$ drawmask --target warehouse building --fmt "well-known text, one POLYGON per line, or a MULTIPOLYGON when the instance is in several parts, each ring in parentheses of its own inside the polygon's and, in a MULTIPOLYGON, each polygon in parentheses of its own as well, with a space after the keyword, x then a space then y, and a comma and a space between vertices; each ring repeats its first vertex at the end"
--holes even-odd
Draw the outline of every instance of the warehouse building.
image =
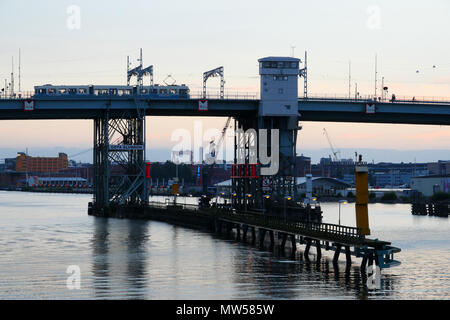
POLYGON ((450 193, 450 174, 448 175, 433 175, 417 177, 413 177, 411 180, 411 190, 419 192, 424 196, 428 197, 433 196, 434 193, 439 192, 443 192, 450 193))

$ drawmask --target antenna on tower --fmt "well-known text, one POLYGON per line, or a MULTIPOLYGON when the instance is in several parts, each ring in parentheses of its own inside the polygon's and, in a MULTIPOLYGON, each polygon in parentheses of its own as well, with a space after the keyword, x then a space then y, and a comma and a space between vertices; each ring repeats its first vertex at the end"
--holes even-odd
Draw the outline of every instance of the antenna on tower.
POLYGON ((18 72, 19 88, 19 93, 21 93, 21 50, 19 47, 19 67, 18 72))
POLYGON ((351 62, 349 59, 349 100, 351 97, 351 62))
POLYGON ((307 94, 307 88, 308 90, 307 81, 307 51, 305 51, 304 68, 299 70, 299 76, 302 77, 303 77, 304 81, 304 96, 302 96, 306 99, 308 97, 307 94))
POLYGON ((130 67, 129 56, 127 56, 127 86, 131 85, 130 84, 130 80, 129 73, 130 69, 129 69, 130 67))
POLYGON ((375 54, 375 84, 374 97, 376 101, 377 93, 377 54, 375 54))
POLYGON ((14 57, 12 57, 12 65, 11 80, 11 97, 15 96, 14 95, 14 57))

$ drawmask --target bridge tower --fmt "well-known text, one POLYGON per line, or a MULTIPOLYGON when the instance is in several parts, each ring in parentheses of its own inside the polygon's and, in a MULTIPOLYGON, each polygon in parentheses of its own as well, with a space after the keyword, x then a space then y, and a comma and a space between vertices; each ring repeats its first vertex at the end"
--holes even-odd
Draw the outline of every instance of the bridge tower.
POLYGON ((232 183, 235 196, 234 204, 241 208, 248 205, 259 208, 263 208, 266 195, 274 200, 283 201, 286 197, 293 198, 295 194, 295 163, 297 134, 299 129, 298 122, 299 118, 298 107, 298 77, 302 74, 299 69, 300 59, 288 57, 267 57, 258 60, 261 86, 261 96, 258 114, 250 117, 236 118, 236 127, 247 134, 236 134, 235 147, 235 163, 244 162, 244 174, 239 173, 239 165, 232 173, 232 183), (256 142, 259 158, 262 151, 272 158, 271 164, 263 164, 252 155, 252 145, 256 142), (255 176, 245 171, 245 167, 250 169, 255 162, 258 166, 257 172, 255 176), (261 130, 267 132, 266 142, 261 141, 261 130), (275 172, 267 173, 267 167, 278 167, 275 172), (277 153, 279 158, 275 160, 277 153))
POLYGON ((279 139, 277 139, 279 144, 279 167, 278 172, 274 175, 264 177, 270 182, 267 187, 267 192, 280 201, 283 197, 293 197, 295 192, 295 163, 297 134, 299 129, 298 122, 299 118, 298 107, 298 79, 301 74, 299 69, 300 59, 289 57, 267 57, 258 60, 259 64, 261 101, 260 102, 258 118, 259 129, 266 129, 268 133, 267 146, 270 151, 277 150, 271 144, 272 129, 278 129, 279 139))
MULTIPOLYGON (((127 112, 120 115, 110 113, 109 106, 102 117, 94 119, 94 208, 105 210, 115 206, 133 205, 144 204, 148 202, 148 183, 145 173, 145 114, 144 110, 139 110, 127 112)), ((105 211, 105 215, 109 214, 105 211)))

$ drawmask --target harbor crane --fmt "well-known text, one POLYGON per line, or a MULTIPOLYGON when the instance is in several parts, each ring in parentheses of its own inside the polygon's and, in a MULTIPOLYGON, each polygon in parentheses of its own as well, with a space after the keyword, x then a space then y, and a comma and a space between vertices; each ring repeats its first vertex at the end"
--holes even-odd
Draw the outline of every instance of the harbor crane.
POLYGON ((217 144, 215 143, 215 139, 211 140, 209 150, 210 150, 209 155, 209 156, 212 161, 209 162, 211 162, 215 161, 215 159, 217 156, 218 149, 220 148, 223 142, 226 132, 226 131, 230 124, 232 117, 228 117, 224 127, 223 128, 217 144))
POLYGON ((215 139, 211 139, 209 147, 209 151, 207 155, 208 159, 207 164, 202 170, 203 174, 203 191, 205 194, 207 193, 208 181, 211 180, 211 170, 213 167, 221 146, 225 137, 226 131, 228 128, 232 119, 232 117, 228 117, 224 127, 223 128, 221 134, 217 143, 215 143, 215 139))
POLYGON ((340 151, 339 150, 335 150, 332 143, 327 131, 324 127, 323 129, 323 132, 326 137, 328 142, 333 155, 333 160, 338 162, 339 160, 339 159, 338 155, 340 151))

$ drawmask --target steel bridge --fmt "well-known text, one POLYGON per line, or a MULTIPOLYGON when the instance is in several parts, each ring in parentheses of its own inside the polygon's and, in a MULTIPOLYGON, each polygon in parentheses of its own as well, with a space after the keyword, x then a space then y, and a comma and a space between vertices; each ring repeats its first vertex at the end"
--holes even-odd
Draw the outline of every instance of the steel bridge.
MULTIPOLYGON (((437 102, 401 101, 395 102, 358 99, 314 98, 298 99, 294 126, 286 127, 290 117, 261 117, 259 111, 261 100, 236 97, 229 99, 207 99, 208 106, 207 110, 199 110, 199 101, 206 100, 193 98, 187 99, 151 99, 138 96, 122 97, 104 95, 85 97, 33 97, 25 99, 0 99, 0 120, 77 119, 91 119, 94 124, 94 173, 95 202, 107 207, 110 202, 127 203, 145 203, 147 199, 147 188, 144 169, 145 155, 145 117, 150 116, 234 117, 236 125, 246 130, 250 128, 278 128, 288 133, 280 137, 281 145, 288 145, 284 152, 287 158, 292 159, 295 155, 296 134, 298 130, 297 122, 317 121, 410 124, 450 125, 450 102, 441 101, 437 102), (118 174, 110 172, 110 163, 123 164, 123 171, 118 174), (33 107, 27 109, 26 105, 31 103, 33 107)), ((247 179, 236 179, 235 189, 240 190, 237 201, 244 205, 246 192, 261 196, 262 191, 258 181, 247 179)), ((293 194, 292 185, 285 186, 290 182, 281 180, 282 186, 276 187, 280 194, 293 194)), ((280 176, 293 176, 288 167, 280 176)), ((279 151, 283 159, 283 150, 279 151)), ((248 141, 243 144, 248 148, 248 141)), ((261 197, 256 196, 254 201, 261 197)))
MULTIPOLYGON (((148 99, 137 96, 126 97, 106 96, 84 97, 40 97, 9 99, 0 98, 0 120, 33 120, 64 119, 95 119, 104 117, 106 113, 111 117, 119 117, 127 113, 139 112, 148 116, 184 116, 207 117, 258 117, 260 99, 248 99, 246 95, 223 99, 208 99, 208 111, 199 111, 199 99, 148 99), (24 111, 24 105, 25 101, 34 101, 34 111, 24 111)), ((450 101, 435 102, 401 101, 391 102, 387 101, 375 102, 371 100, 357 99, 309 98, 305 99, 301 98, 298 102, 298 121, 348 122, 398 124, 450 125, 450 101), (367 104, 375 104, 375 112, 371 113, 366 112, 367 104)))

